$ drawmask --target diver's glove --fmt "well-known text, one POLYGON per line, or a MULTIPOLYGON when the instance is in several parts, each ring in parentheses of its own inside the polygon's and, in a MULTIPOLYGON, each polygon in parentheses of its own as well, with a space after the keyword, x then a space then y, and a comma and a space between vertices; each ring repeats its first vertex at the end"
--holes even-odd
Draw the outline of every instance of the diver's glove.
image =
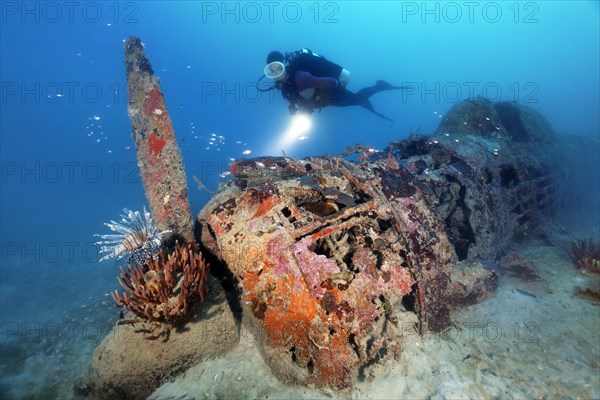
POLYGON ((290 105, 288 109, 290 114, 293 115, 295 115, 296 114, 298 110, 295 103, 290 103, 290 105))

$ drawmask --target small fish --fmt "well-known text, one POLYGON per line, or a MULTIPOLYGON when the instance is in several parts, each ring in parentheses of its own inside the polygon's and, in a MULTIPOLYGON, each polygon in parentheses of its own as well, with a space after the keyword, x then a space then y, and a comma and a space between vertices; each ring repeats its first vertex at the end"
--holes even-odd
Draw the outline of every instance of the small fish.
POLYGON ((514 291, 515 290, 521 294, 527 296, 538 299, 537 298, 537 296, 529 292, 516 288, 516 289, 512 290, 514 291))

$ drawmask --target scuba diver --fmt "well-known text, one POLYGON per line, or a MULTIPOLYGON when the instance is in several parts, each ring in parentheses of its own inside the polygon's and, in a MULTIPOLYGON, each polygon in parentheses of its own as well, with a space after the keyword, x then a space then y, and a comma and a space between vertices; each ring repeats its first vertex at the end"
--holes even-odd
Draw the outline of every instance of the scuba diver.
POLYGON ((283 54, 278 51, 273 51, 267 55, 267 64, 264 69, 264 76, 275 80, 275 85, 267 90, 280 89, 284 98, 290 102, 289 110, 292 115, 299 111, 311 114, 316 109, 328 106, 347 106, 358 105, 387 120, 392 121, 391 119, 375 110, 368 98, 374 94, 382 91, 396 89, 404 89, 404 86, 394 86, 379 79, 374 86, 364 88, 355 93, 347 90, 346 86, 350 79, 350 74, 348 70, 307 49, 302 49, 295 52, 283 54))

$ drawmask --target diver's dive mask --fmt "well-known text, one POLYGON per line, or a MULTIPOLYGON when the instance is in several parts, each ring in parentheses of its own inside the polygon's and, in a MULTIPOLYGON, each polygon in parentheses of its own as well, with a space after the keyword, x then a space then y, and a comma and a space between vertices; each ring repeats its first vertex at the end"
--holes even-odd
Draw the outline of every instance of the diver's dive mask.
POLYGON ((264 74, 267 78, 274 79, 278 79, 282 77, 284 75, 285 71, 285 67, 283 63, 278 61, 274 61, 266 65, 264 69, 264 74))

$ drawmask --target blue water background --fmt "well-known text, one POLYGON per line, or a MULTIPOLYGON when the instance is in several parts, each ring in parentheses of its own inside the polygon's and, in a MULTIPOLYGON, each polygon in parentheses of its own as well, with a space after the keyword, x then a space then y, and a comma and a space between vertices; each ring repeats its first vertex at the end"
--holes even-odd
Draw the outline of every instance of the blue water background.
MULTIPOLYGON (((1 323, 55 319, 61 309, 76 307, 83 301, 117 288, 115 264, 98 265, 93 234, 108 232, 102 223, 116 218, 124 206, 140 210, 146 202, 138 171, 128 115, 123 42, 130 34, 140 37, 161 85, 185 163, 192 211, 195 216, 211 196, 192 181, 193 174, 210 190, 216 190, 231 159, 264 155, 282 155, 277 141, 290 122, 287 105, 278 93, 260 94, 253 89, 270 50, 291 51, 305 46, 350 70, 352 78, 347 88, 356 91, 382 78, 394 84, 414 83, 418 93, 384 92, 371 97, 376 108, 396 122, 387 122, 359 107, 329 108, 313 115, 313 128, 306 139, 284 150, 293 157, 339 153, 348 145, 363 143, 382 150, 390 140, 401 140, 413 132, 432 133, 444 113, 454 104, 473 95, 526 103, 544 114, 559 134, 599 138, 599 6, 597 1, 477 2, 472 15, 463 3, 370 1, 326 2, 274 2, 271 10, 262 2, 155 2, 76 2, 72 16, 63 5, 56 10, 40 2, 3 2, 0 45, 2 93, 0 122, 1 192, 0 214, 2 301, 0 307, 1 323)), ((11 340, 10 331, 3 331, 2 340, 11 340)))

